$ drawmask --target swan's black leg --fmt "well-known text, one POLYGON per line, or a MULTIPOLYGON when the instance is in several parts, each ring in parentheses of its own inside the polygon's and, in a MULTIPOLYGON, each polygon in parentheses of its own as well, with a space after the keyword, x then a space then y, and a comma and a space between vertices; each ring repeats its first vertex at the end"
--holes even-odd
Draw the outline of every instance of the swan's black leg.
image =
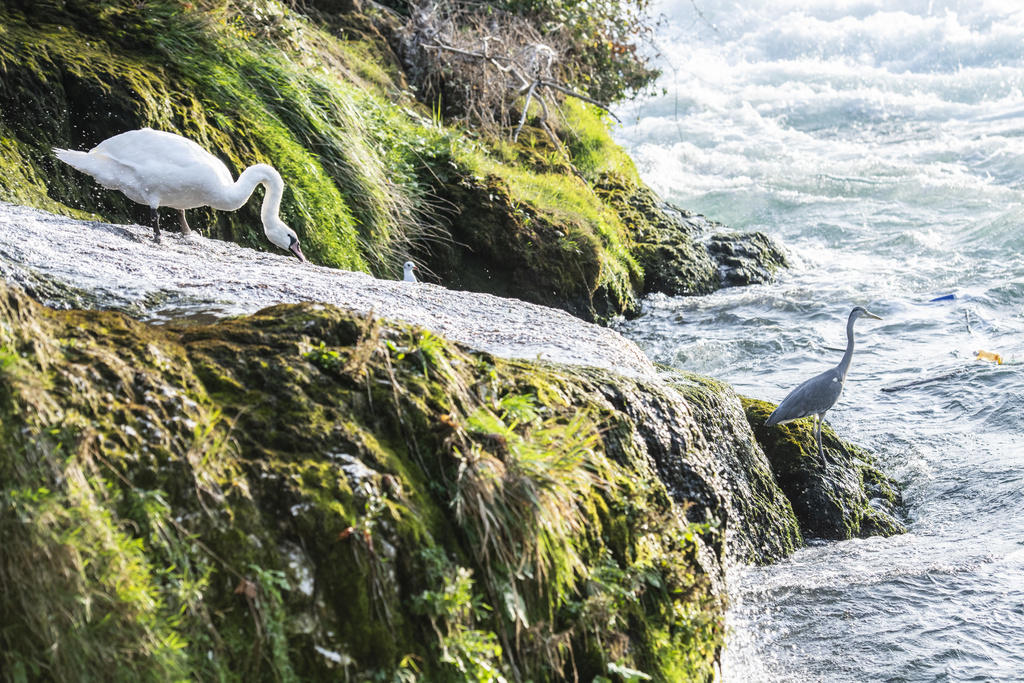
POLYGON ((184 210, 179 210, 179 219, 181 230, 182 235, 189 235, 191 231, 190 227, 187 222, 185 212, 184 210))
POLYGON ((158 243, 161 242, 161 237, 159 221, 159 216, 158 209, 154 208, 151 208, 151 219, 154 229, 154 241, 158 243))

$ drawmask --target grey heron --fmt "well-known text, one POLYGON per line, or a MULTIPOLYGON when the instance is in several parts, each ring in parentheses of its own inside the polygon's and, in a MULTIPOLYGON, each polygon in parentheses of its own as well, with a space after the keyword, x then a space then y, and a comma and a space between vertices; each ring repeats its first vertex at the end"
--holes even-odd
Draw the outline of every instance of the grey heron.
POLYGON ((840 397, 851 361, 854 349, 854 339, 853 330, 855 321, 861 317, 865 317, 880 320, 882 319, 859 305, 851 311, 846 328, 847 336, 847 346, 844 356, 837 366, 807 380, 790 392, 776 408, 765 422, 766 426, 773 426, 810 416, 815 417, 815 432, 819 455, 825 467, 827 467, 821 440, 821 424, 827 411, 831 409, 840 397))

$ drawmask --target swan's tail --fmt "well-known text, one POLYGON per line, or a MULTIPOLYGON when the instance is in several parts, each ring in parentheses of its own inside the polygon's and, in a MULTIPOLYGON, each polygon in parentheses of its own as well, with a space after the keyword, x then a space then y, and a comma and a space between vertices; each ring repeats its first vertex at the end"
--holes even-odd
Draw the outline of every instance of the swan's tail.
POLYGON ((89 153, 85 152, 58 148, 53 148, 53 152, 58 159, 85 173, 94 174, 95 170, 89 153))
POLYGON ((102 152, 85 152, 58 148, 54 148, 53 151, 57 158, 78 170, 91 176, 101 185, 110 189, 125 191, 126 183, 130 172, 129 168, 102 152))

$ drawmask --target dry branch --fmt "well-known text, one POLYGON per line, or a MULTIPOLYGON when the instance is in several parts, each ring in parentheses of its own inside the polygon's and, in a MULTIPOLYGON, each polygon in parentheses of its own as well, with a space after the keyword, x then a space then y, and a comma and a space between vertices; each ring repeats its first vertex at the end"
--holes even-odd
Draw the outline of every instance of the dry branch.
MULTIPOLYGON (((547 99, 552 94, 539 92, 539 88, 548 88, 591 104, 600 108, 619 121, 618 117, 604 104, 555 81, 539 77, 528 79, 525 74, 529 67, 520 63, 510 55, 500 55, 494 56, 487 53, 463 49, 438 42, 439 43, 422 45, 423 50, 443 50, 489 63, 502 72, 514 75, 521 82, 521 87, 514 92, 513 97, 521 96, 525 91, 526 97, 517 126, 512 136, 513 141, 517 140, 527 118, 530 104, 535 95, 542 108, 541 126, 547 133, 556 147, 561 148, 562 144, 548 123, 549 111, 547 99), (498 60, 506 61, 506 65, 499 64, 498 60)), ((537 52, 544 52, 547 57, 547 63, 544 70, 549 71, 554 61, 555 53, 551 48, 543 44, 536 44, 532 46, 537 52)), ((483 38, 486 45, 492 37, 488 36, 483 38)))
POLYGON ((540 107, 539 124, 556 148, 565 153, 565 148, 555 133, 549 117, 553 107, 564 97, 574 97, 598 107, 612 115, 606 104, 579 92, 564 83, 559 45, 540 35, 535 27, 521 17, 496 10, 481 11, 479 5, 429 1, 416 8, 403 33, 403 56, 424 101, 441 103, 444 115, 491 131, 508 130, 516 141, 529 117, 530 106, 536 101, 540 107))

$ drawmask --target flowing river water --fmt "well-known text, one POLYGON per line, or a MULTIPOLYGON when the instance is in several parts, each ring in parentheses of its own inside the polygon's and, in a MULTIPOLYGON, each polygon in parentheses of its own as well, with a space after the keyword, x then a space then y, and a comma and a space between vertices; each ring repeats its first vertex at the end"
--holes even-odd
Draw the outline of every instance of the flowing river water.
POLYGON ((618 110, 625 122, 616 135, 635 157, 643 177, 666 198, 737 229, 765 231, 781 242, 793 257, 794 266, 773 285, 731 289, 697 298, 652 297, 641 318, 618 326, 656 361, 725 379, 746 395, 779 401, 798 383, 840 360, 848 311, 861 304, 885 319, 857 322, 857 348, 844 394, 828 419, 841 435, 875 451, 885 470, 905 486, 907 535, 812 545, 773 567, 730 569, 731 604, 724 672, 726 681, 1024 681, 1024 5, 1015 2, 733 0, 662 3, 668 19, 657 32, 664 92, 618 110), (975 359, 979 348, 1002 355, 1002 366, 975 359))

